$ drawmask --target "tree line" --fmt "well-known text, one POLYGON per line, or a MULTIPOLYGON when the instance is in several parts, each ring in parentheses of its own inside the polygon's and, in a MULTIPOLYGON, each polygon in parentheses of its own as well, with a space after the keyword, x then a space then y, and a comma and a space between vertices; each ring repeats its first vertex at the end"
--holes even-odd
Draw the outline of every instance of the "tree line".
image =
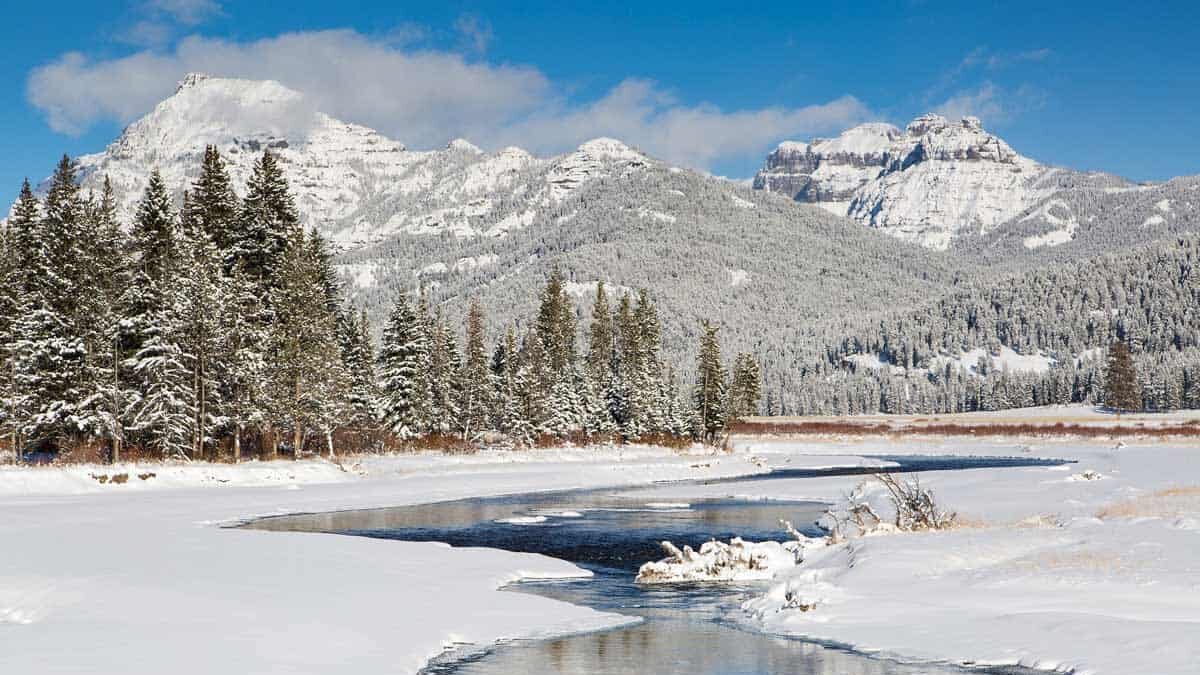
POLYGON ((99 195, 80 192, 74 162, 63 156, 40 199, 26 181, 0 237, 0 433, 16 457, 66 451, 117 461, 130 455, 189 458, 293 455, 414 445, 452 437, 469 446, 484 441, 522 445, 569 440, 682 441, 716 438, 732 418, 757 413, 761 377, 754 357, 740 353, 729 370, 722 362, 717 327, 705 323, 689 397, 662 353, 658 313, 647 290, 614 298, 600 285, 581 341, 577 310, 555 269, 542 290, 537 313, 525 331, 513 324, 489 346, 483 305, 473 302, 461 334, 423 292, 398 292, 377 349, 368 315, 346 302, 328 243, 314 231, 305 231, 278 161, 268 150, 261 155, 240 198, 218 151, 205 149, 198 177, 184 192, 179 208, 159 173, 153 172, 128 228, 118 221, 115 199, 107 179, 99 195))

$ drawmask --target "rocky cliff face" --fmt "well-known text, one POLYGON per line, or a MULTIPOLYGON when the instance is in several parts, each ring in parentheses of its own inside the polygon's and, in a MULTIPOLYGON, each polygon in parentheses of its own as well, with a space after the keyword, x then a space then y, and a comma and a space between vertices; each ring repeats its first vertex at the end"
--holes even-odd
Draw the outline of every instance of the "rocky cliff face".
POLYGON ((984 234, 997 225, 1011 219, 1048 194, 1038 183, 1052 170, 1016 153, 1006 142, 984 130, 978 118, 968 117, 955 122, 931 113, 914 119, 903 132, 889 125, 871 124, 854 127, 833 140, 817 140, 807 144, 786 142, 771 154, 754 181, 755 188, 788 194, 796 200, 816 204, 901 238, 935 249, 947 249, 960 234, 984 234))
POLYGON ((755 176, 754 188, 784 194, 798 201, 819 204, 843 216, 857 189, 878 176, 887 163, 889 147, 902 135, 898 128, 885 124, 865 124, 851 129, 834 139, 816 139, 809 143, 785 142, 769 155, 764 169, 755 176))

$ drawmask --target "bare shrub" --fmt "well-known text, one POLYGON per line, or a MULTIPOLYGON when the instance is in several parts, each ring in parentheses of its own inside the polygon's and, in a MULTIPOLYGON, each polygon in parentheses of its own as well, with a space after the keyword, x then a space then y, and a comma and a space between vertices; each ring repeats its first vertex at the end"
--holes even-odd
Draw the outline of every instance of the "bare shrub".
MULTIPOLYGON (((956 513, 943 510, 937 503, 932 490, 922 487, 918 476, 910 479, 898 478, 895 474, 876 474, 875 478, 888 490, 892 504, 895 510, 895 528, 904 531, 945 530, 955 524, 956 513)), ((873 511, 869 514, 878 522, 878 517, 873 511)))

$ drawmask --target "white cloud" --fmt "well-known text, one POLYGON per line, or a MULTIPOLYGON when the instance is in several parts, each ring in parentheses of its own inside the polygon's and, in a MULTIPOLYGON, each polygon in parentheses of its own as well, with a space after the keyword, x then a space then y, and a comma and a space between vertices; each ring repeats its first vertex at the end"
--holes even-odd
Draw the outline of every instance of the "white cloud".
POLYGON ((1041 107, 1045 101, 1045 95, 1035 88, 1025 84, 1013 90, 1003 89, 988 80, 978 88, 959 91, 935 107, 934 111, 952 119, 969 115, 978 117, 986 124, 1000 125, 1008 122, 1021 114, 1041 107))
POLYGON ((759 154, 763 148, 784 138, 805 137, 834 130, 840 130, 869 116, 866 107, 853 97, 843 97, 828 103, 798 108, 768 108, 727 112, 708 104, 685 106, 647 80, 629 79, 616 86, 603 98, 582 106, 557 106, 539 112, 501 131, 500 143, 522 144, 538 152, 552 152, 596 136, 611 136, 632 142, 654 156, 689 167, 710 168, 717 161, 750 153, 759 154))
POLYGON ((490 23, 474 14, 464 14, 455 21, 455 29, 460 35, 470 50, 479 54, 486 52, 494 36, 490 23))
POLYGON ((194 27, 222 13, 222 6, 214 0, 146 0, 133 8, 136 20, 116 36, 119 41, 136 46, 160 48, 168 44, 180 27, 194 27))
MULTIPOLYGON (((79 53, 68 53, 30 72, 26 94, 56 131, 77 135, 98 121, 131 122, 173 92, 177 81, 187 72, 197 71, 219 76, 277 80, 306 94, 315 107, 341 119, 367 125, 414 147, 436 147, 459 135, 490 148, 514 143, 541 153, 560 152, 594 136, 615 136, 667 160, 699 169, 711 169, 714 162, 760 153, 777 140, 840 130, 870 116, 864 105, 848 96, 818 105, 725 111, 708 104, 686 105, 650 81, 629 78, 598 99, 582 102, 568 100, 565 92, 536 68, 471 62, 458 53, 415 48, 397 39, 374 39, 350 30, 291 33, 248 43, 193 36, 182 39, 172 50, 143 52, 108 60, 92 60, 79 53)), ((486 39, 478 37, 472 47, 486 48, 486 39)), ((474 32, 486 30, 486 24, 474 23, 474 32)))

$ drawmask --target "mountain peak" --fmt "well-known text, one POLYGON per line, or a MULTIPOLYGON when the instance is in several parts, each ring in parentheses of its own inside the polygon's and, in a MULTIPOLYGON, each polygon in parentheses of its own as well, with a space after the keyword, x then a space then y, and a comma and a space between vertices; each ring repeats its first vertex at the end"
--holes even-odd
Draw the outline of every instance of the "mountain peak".
POLYGON ((599 137, 590 140, 578 146, 577 152, 584 153, 596 158, 605 159, 628 160, 643 160, 645 156, 619 140, 607 137, 599 137))
POLYGON ((186 88, 194 87, 207 80, 211 79, 211 76, 205 73, 195 72, 190 72, 184 76, 184 78, 178 82, 176 93, 186 88))
POLYGON ((446 147, 447 150, 455 150, 475 154, 483 154, 483 151, 477 146, 463 138, 456 138, 448 143, 446 147))
POLYGON ((787 194, 797 201, 808 202, 853 218, 902 238, 944 250, 959 231, 981 233, 1016 215, 1042 193, 1035 181, 1048 169, 1018 154, 1003 140, 985 130, 979 118, 969 116, 953 121, 938 113, 927 113, 910 121, 903 131, 889 124, 873 123, 852 127, 833 139, 814 139, 808 143, 784 142, 768 156, 765 166, 755 177, 754 188, 787 194))

